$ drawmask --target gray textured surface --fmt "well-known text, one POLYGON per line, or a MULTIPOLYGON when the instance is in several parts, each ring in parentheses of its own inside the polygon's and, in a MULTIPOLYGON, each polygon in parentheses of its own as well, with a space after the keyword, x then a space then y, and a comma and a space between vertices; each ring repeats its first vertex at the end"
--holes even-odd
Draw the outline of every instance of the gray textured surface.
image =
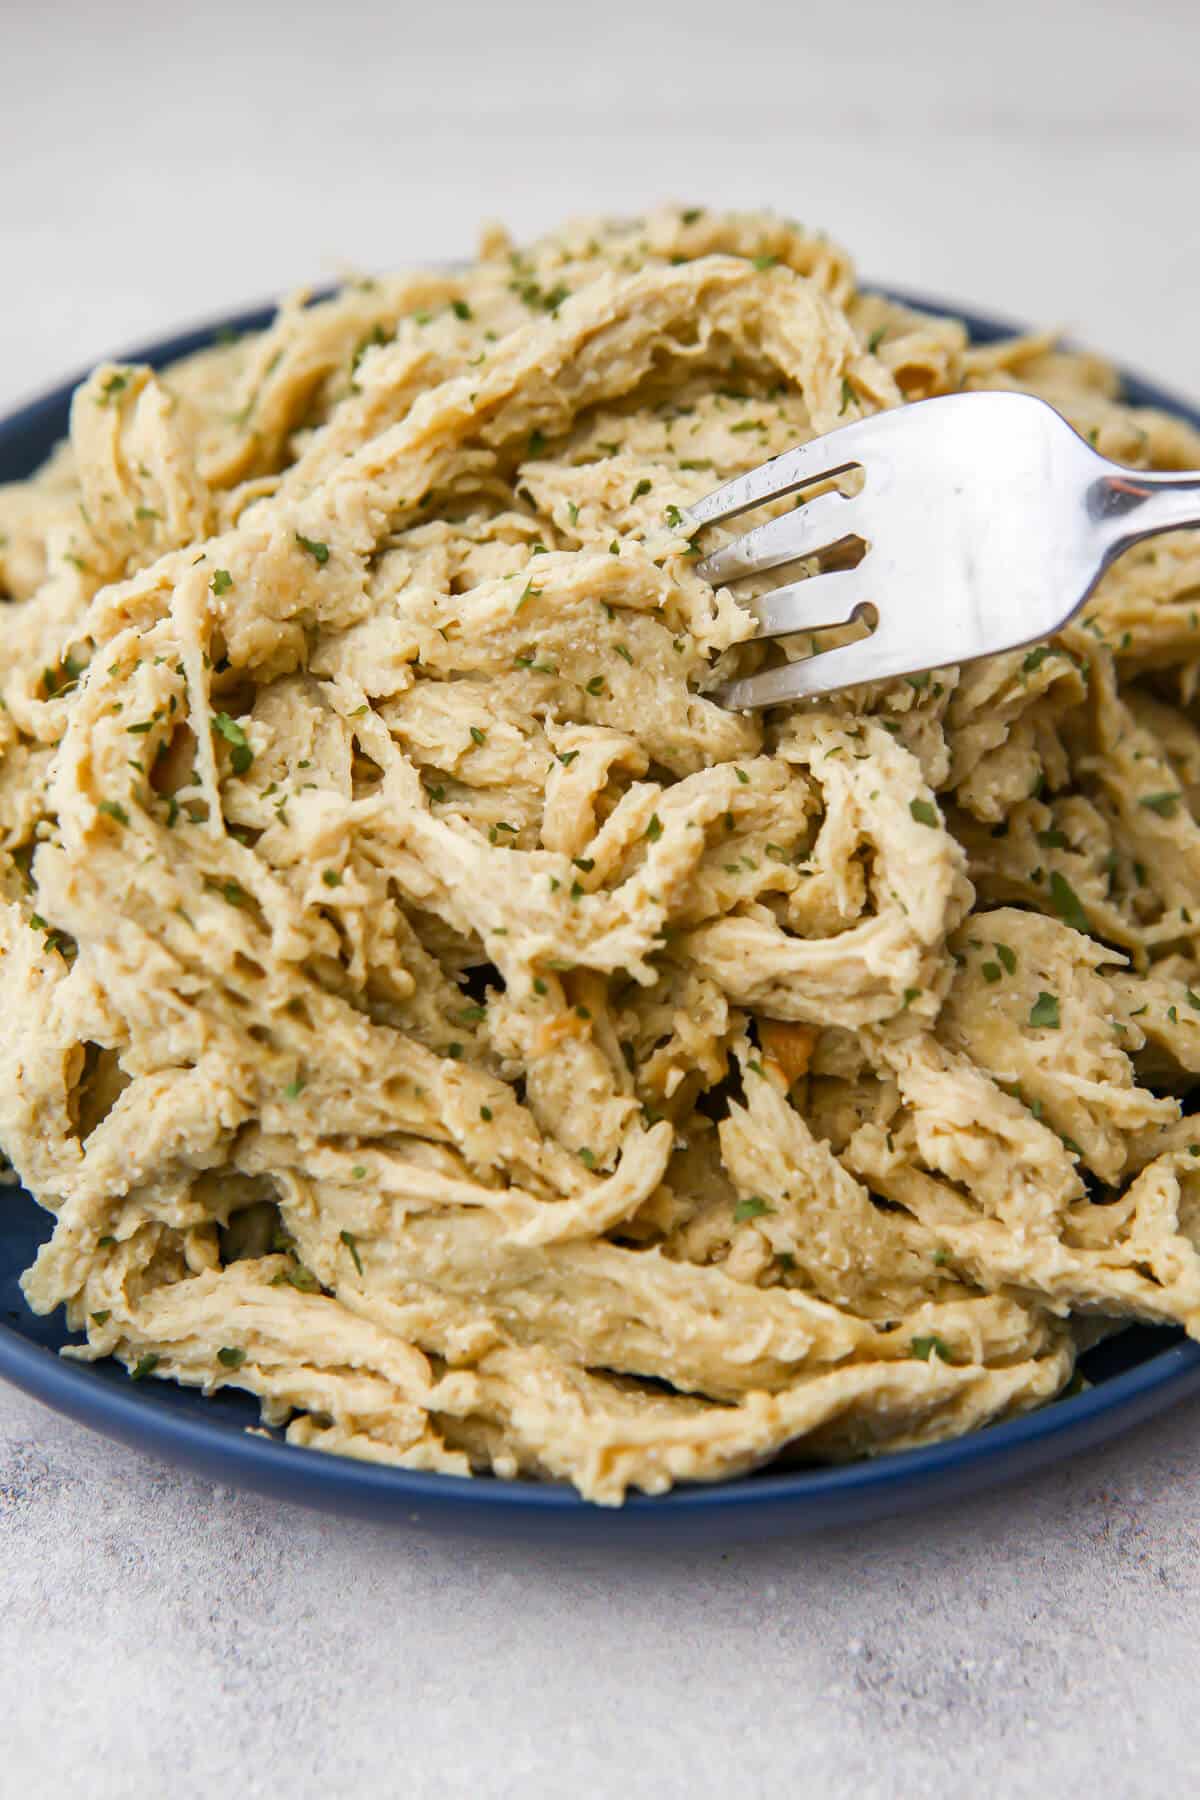
POLYGON ((1199 1405, 1028 1484, 918 1518, 797 1543, 658 1555, 548 1550, 413 1536, 272 1505, 169 1472, 5 1392, 0 1410, 0 1640, 7 1677, 1 1792, 113 1797, 435 1795, 806 1795, 865 1800, 957 1795, 1147 1797, 1195 1791, 1195 1709, 1199 1405))
MULTIPOLYGON (((444 1543, 282 1509, 174 1475, 0 1390, 0 1666, 6 1675, 0 1795, 187 1800, 262 1795, 706 1795, 1147 1797, 1195 1790, 1200 1405, 1030 1484, 924 1518, 819 1541, 655 1557, 444 1543)), ((0 313, 0 406, 112 347, 337 267, 461 253, 487 212, 535 230, 569 209, 631 210, 659 195, 778 207, 833 228, 873 274, 1069 327, 1192 391, 1200 390, 1198 16, 1193 0, 1006 5, 716 6, 706 0, 583 13, 546 0, 446 7, 149 5, 0 3, 0 244, 7 281, 0 313)))

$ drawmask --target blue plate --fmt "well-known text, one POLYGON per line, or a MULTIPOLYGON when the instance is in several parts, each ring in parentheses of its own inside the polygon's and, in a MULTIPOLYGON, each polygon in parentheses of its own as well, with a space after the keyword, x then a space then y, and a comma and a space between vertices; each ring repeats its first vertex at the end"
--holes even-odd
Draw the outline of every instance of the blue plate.
MULTIPOLYGON (((410 1473, 301 1449, 246 1431, 258 1419, 251 1397, 226 1390, 211 1398, 155 1380, 133 1385, 120 1364, 64 1362, 55 1352, 73 1339, 60 1317, 36 1318, 26 1307, 17 1282, 51 1229, 51 1219, 21 1190, 0 1191, 0 1375, 61 1412, 98 1431, 221 1483, 236 1483, 268 1495, 358 1517, 480 1535, 672 1544, 759 1539, 866 1521, 960 1496, 1027 1473, 1070 1453, 1101 1442, 1200 1388, 1200 1346, 1171 1331, 1134 1327, 1081 1359, 1093 1388, 1023 1417, 947 1443, 838 1468, 790 1468, 718 1485, 678 1489, 660 1498, 633 1497, 621 1510, 596 1508, 562 1486, 410 1473)), ((0 481, 20 479, 35 469, 67 431, 72 382, 31 403, 0 423, 0 481)), ((260 329, 270 322, 274 309, 261 307, 187 331, 120 359, 163 365, 208 345, 222 329, 260 329)), ((1135 377, 1125 377, 1125 396, 1135 404, 1164 407, 1200 427, 1200 411, 1135 377)), ((967 319, 974 341, 994 341, 1017 328, 934 301, 899 295, 913 305, 967 319)))

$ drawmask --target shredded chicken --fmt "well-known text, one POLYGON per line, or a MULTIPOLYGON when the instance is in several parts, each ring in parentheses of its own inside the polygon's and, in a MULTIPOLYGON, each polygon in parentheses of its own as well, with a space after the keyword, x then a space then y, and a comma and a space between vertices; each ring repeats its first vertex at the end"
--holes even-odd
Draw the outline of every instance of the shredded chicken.
POLYGON ((699 579, 681 510, 719 481, 862 414, 961 388, 1017 388, 1047 397, 1107 454, 1140 467, 1200 466, 1200 437, 1177 419, 1124 406, 1108 368, 1039 336, 973 348, 962 325, 859 292, 847 257, 823 237, 773 218, 664 210, 629 225, 576 223, 522 252, 493 228, 470 269, 365 280, 164 371, 105 364, 76 393, 69 441, 34 479, 0 491, 0 1141, 15 1173, 57 1221, 24 1286, 36 1311, 64 1305, 85 1357, 118 1356, 137 1376, 248 1389, 292 1442, 416 1469, 564 1479, 598 1502, 743 1472, 785 1453, 836 1460, 945 1438, 1049 1401, 1072 1380, 1077 1346, 1122 1319, 1175 1323, 1200 1337, 1200 1136, 1182 1110, 1200 1068, 1200 725, 1200 538, 1160 537, 1108 573, 1081 622, 1040 648, 755 717, 724 712, 708 693, 769 655, 736 597, 699 579))

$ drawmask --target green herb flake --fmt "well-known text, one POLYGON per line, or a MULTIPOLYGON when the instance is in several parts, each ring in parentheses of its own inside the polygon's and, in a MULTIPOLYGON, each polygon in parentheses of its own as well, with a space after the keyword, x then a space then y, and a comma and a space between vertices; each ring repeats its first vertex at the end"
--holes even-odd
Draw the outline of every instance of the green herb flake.
POLYGON ((929 827, 936 828, 939 823, 937 812, 932 803, 922 798, 914 798, 910 803, 910 813, 914 821, 929 827))
POLYGON ((1165 791, 1141 796, 1137 804, 1167 819, 1174 816, 1181 795, 1176 791, 1165 791))
POLYGON ((591 1148, 587 1146, 581 1146, 577 1152, 579 1159, 587 1168, 592 1169, 596 1166, 596 1159, 595 1154, 591 1148))
POLYGON ((296 1100, 307 1085, 307 1078, 303 1073, 295 1075, 292 1080, 287 1083, 283 1090, 285 1098, 289 1100, 296 1100))
POLYGON ((486 741, 486 732, 482 729, 473 725, 469 728, 471 740, 478 746, 483 746, 486 741))
POLYGON ((320 567, 328 563, 330 552, 327 544, 321 541, 309 539, 297 531, 295 537, 298 543, 314 560, 320 567))
POLYGON ((341 872, 332 868, 327 868, 322 871, 322 878, 323 884, 330 888, 336 888, 342 884, 343 878, 341 872))
POLYGON ((642 476, 636 483, 632 491, 630 499, 631 504, 652 491, 652 481, 648 478, 642 476))
POLYGON ((113 399, 125 390, 128 385, 130 376, 128 371, 114 371, 102 384, 99 404, 106 405, 113 399))
POLYGON ((585 686, 585 690, 589 695, 596 696, 602 693, 605 686, 605 677, 602 675, 596 675, 589 679, 585 686))
POLYGON ((492 1122, 494 1116, 491 1108, 485 1105, 481 1105, 479 1111, 481 1120, 486 1123, 492 1122))
POLYGON ((914 1337, 910 1342, 910 1354, 913 1358, 928 1362, 935 1356, 947 1363, 954 1363, 954 1357, 949 1345, 936 1333, 914 1337))
POLYGON ((108 1322, 111 1317, 111 1309, 103 1309, 93 1312, 90 1316, 94 1323, 101 1326, 108 1322))
POLYGON ((1006 944, 997 943, 993 946, 998 959, 1008 974, 1012 975, 1016 968, 1016 956, 1011 947, 1006 944))
POLYGON ((209 586, 214 595, 219 596, 229 591, 233 585, 231 573, 224 569, 216 569, 211 578, 209 586))
POLYGON ((981 972, 985 980, 989 983, 997 983, 1002 977, 1002 970, 998 963, 989 961, 982 964, 981 972))
POLYGON ((764 1199, 758 1195, 738 1200, 733 1209, 733 1218, 735 1223, 745 1222, 772 1212, 776 1210, 764 1199))
POLYGON ((340 1241, 349 1251, 359 1277, 363 1276, 363 1267, 355 1238, 349 1231, 342 1229, 339 1234, 340 1241))
POLYGON ((1027 674, 1034 672, 1038 669, 1051 652, 1049 646, 1039 645, 1027 653, 1022 663, 1022 673, 1027 674))
POLYGON ((1038 995, 1031 1009, 1028 1022, 1033 1028, 1059 1029, 1061 1024, 1059 998, 1055 995, 1043 990, 1038 995))
POLYGON ((158 1366, 160 1359, 156 1353, 148 1353, 140 1358, 131 1374, 131 1379, 135 1381, 141 1381, 151 1374, 158 1366))
POLYGON ((452 309, 456 317, 461 320, 470 320, 473 316, 469 304, 464 300, 460 298, 451 302, 452 309))
POLYGON ((653 813, 643 835, 651 842, 656 842, 662 835, 663 827, 658 815, 653 813))
POLYGON ((1061 873, 1056 870, 1051 872, 1049 890, 1051 903, 1065 924, 1085 935, 1091 930, 1088 917, 1079 899, 1071 885, 1061 873))
POLYGON ((217 1360, 225 1367, 231 1369, 237 1369, 246 1361, 246 1351, 239 1347, 226 1346, 217 1350, 217 1360))
POLYGON ((126 810, 120 803, 107 800, 103 800, 98 803, 98 811, 106 816, 111 818, 121 826, 128 826, 129 818, 126 810))
POLYGON ((365 1165, 357 1164, 352 1168, 351 1173, 353 1179, 358 1180, 364 1179, 367 1173, 367 1169, 365 1165))

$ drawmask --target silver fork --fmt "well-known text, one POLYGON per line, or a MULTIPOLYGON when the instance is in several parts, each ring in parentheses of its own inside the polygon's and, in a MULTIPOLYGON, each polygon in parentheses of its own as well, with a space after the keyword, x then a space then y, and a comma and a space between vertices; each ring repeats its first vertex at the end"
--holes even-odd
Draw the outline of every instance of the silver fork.
POLYGON ((760 638, 780 638, 859 620, 873 625, 870 636, 718 687, 714 696, 730 708, 751 709, 964 661, 1021 646, 1058 631, 1082 606, 1106 567, 1134 543, 1155 533, 1200 524, 1200 473, 1135 472, 1104 459, 1043 400, 1011 393, 970 393, 918 402, 852 423, 730 481, 687 509, 687 528, 694 532, 859 467, 862 489, 851 497, 835 491, 804 501, 707 556, 697 567, 716 586, 827 554, 857 538, 868 546, 857 566, 797 579, 744 603, 758 620, 760 638))

